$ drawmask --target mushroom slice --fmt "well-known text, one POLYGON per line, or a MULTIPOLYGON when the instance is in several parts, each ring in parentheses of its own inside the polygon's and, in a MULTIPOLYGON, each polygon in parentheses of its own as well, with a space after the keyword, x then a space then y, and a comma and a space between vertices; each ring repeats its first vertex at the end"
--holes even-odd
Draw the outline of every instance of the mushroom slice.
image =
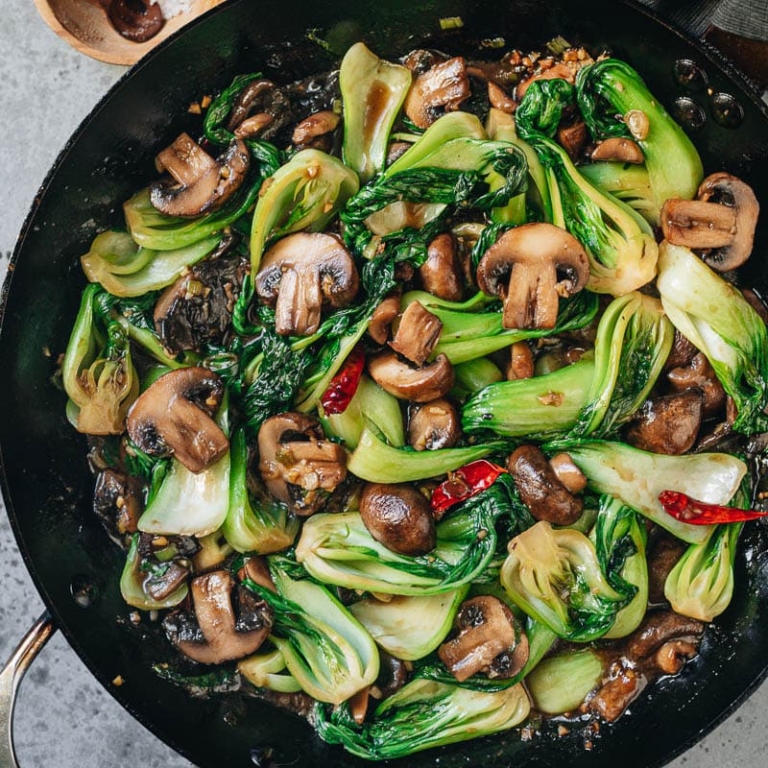
POLYGON ((255 652, 270 634, 273 618, 273 612, 266 602, 259 599, 245 588, 238 585, 226 570, 218 570, 194 578, 190 585, 195 614, 180 611, 169 614, 163 622, 166 634, 176 647, 189 658, 199 663, 213 665, 242 658, 255 652))
POLYGON ((418 273, 424 288, 434 296, 451 301, 459 301, 463 298, 464 287, 455 240, 449 233, 441 233, 429 243, 426 260, 418 269, 418 273))
POLYGON ((630 445, 654 453, 668 455, 680 455, 686 453, 693 447, 701 427, 703 416, 703 395, 699 389, 691 388, 678 393, 656 397, 645 402, 627 431, 626 438, 630 445))
POLYGON ((384 352, 369 360, 368 371, 371 377, 383 389, 398 398, 420 403, 427 402, 443 397, 449 392, 453 385, 455 377, 453 367, 445 354, 438 355, 433 362, 420 368, 416 368, 401 360, 395 352, 384 352))
POLYGON ((690 201, 673 198, 664 203, 661 213, 661 225, 665 239, 673 244, 705 251, 698 255, 713 269, 723 272, 738 268, 749 258, 753 247, 755 230, 759 213, 759 204, 751 187, 739 179, 725 172, 719 172, 706 177, 698 189, 697 200, 690 201))
POLYGON ((219 158, 214 159, 206 152, 187 134, 183 133, 174 142, 157 156, 157 164, 160 170, 167 170, 175 181, 175 186, 158 181, 150 185, 150 200, 153 206, 166 215, 181 217, 195 217, 218 209, 241 187, 250 166, 250 154, 243 140, 235 139, 219 158))
POLYGON ((284 89, 277 87, 274 82, 264 79, 256 79, 245 86, 235 99, 227 121, 227 128, 237 136, 243 138, 253 138, 257 136, 263 140, 272 140, 279 131, 286 125, 292 114, 291 101, 284 89))
POLYGON ((375 309, 372 315, 368 328, 368 332, 372 339, 378 344, 382 345, 386 343, 389 337, 391 326, 393 322, 399 314, 401 301, 400 293, 396 292, 386 296, 375 309))
POLYGON ((353 258, 338 237, 331 234, 299 232, 282 238, 265 253, 256 280, 256 290, 261 299, 276 309, 276 330, 280 335, 312 335, 319 327, 322 307, 326 305, 335 308, 347 306, 356 296, 359 286, 359 277, 353 258))
POLYGON ((419 128, 426 129, 440 116, 440 108, 450 111, 457 110, 461 102, 470 96, 470 87, 464 59, 460 57, 455 57, 436 64, 422 74, 413 82, 404 102, 404 110, 409 119, 419 128))
POLYGON ((412 406, 409 411, 408 434, 408 442, 416 451, 431 450, 453 447, 458 441, 461 435, 460 419, 456 406, 444 397, 427 403, 412 406))
POLYGON ((592 161, 609 161, 634 164, 642 164, 646 161, 642 150, 637 143, 630 139, 625 137, 610 137, 598 143, 591 154, 592 161))
POLYGON ((309 516, 320 508, 328 496, 346 477, 346 453, 340 445, 324 439, 323 431, 317 419, 304 414, 288 412, 271 417, 264 422, 259 430, 258 441, 260 456, 259 469, 268 491, 277 499, 291 506, 297 515, 309 516))
POLYGON ((490 595, 480 595, 464 602, 459 609, 455 623, 459 634, 439 647, 438 655, 451 673, 460 683, 476 674, 484 671, 490 676, 509 678, 519 673, 528 661, 529 647, 527 637, 516 621, 510 609, 499 599, 490 595), (496 661, 500 655, 506 656, 503 660, 496 661))
POLYGON ((414 556, 428 554, 436 545, 436 534, 435 521, 428 499, 414 487, 408 484, 369 484, 364 487, 360 497, 359 508, 362 521, 372 537, 389 549, 399 554, 414 556))
POLYGON ((204 367, 188 367, 171 371, 160 377, 141 394, 128 412, 126 427, 131 440, 145 453, 155 456, 172 455, 193 473, 198 473, 209 467, 225 454, 229 447, 228 439, 213 418, 224 392, 224 385, 219 376, 204 367))
POLYGON ((477 268, 477 283, 485 294, 502 296, 503 304, 503 328, 553 328, 556 322, 560 297, 570 296, 583 289, 589 276, 588 256, 579 241, 563 229, 547 223, 531 223, 508 230, 486 251, 477 268))
POLYGON ((521 499, 536 520, 543 520, 556 525, 570 525, 577 521, 583 512, 583 500, 573 495, 558 477, 555 470, 538 447, 531 445, 523 445, 516 449, 510 456, 507 462, 507 468, 514 481, 521 499))
POLYGON ((437 316, 430 312, 419 302, 415 301, 408 305, 402 315, 394 338, 389 345, 395 351, 417 366, 421 366, 426 362, 439 340, 442 329, 442 322, 437 316))

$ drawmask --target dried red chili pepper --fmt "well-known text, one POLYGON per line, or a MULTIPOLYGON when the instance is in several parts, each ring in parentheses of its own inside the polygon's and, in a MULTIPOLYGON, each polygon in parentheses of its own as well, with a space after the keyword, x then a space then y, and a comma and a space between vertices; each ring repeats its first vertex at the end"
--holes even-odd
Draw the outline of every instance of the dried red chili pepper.
POLYGON ((659 493, 659 500, 666 512, 676 519, 685 522, 704 525, 710 524, 744 522, 766 516, 768 513, 754 510, 746 510, 698 501, 680 492, 666 490, 659 493))
POLYGON ((504 468, 486 460, 482 459, 470 463, 454 471, 449 473, 448 479, 443 482, 432 492, 431 501, 432 510, 438 517, 452 506, 469 498, 490 487, 502 473, 507 472, 504 468))
POLYGON ((332 379, 321 398, 321 404, 326 414, 339 414, 345 412, 357 390, 365 363, 365 355, 362 347, 358 345, 350 353, 339 371, 332 379))

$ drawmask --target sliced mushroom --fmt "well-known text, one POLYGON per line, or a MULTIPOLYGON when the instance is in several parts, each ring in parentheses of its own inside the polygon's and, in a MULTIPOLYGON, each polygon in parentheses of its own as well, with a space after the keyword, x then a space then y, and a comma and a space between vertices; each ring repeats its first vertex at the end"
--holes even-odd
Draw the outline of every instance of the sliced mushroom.
POLYGON ((426 129, 439 117, 442 109, 446 111, 455 111, 470 94, 470 87, 464 59, 460 57, 455 57, 434 65, 414 80, 405 99, 404 110, 409 119, 419 128, 426 129))
POLYGON ((656 611, 646 615, 641 625, 627 640, 625 648, 628 658, 634 661, 638 661, 650 658, 660 648, 666 643, 677 640, 683 640, 690 643, 698 644, 704 631, 705 625, 698 620, 681 615, 673 611, 656 611))
POLYGON ((626 439, 629 444, 646 451, 668 455, 680 455, 687 452, 693 447, 701 427, 703 416, 703 395, 699 389, 687 389, 682 392, 656 397, 646 401, 627 430, 626 439))
POLYGON ((295 127, 292 136, 292 141, 294 145, 303 146, 310 144, 310 142, 335 130, 338 125, 340 120, 340 116, 334 112, 329 110, 325 110, 313 114, 298 123, 295 127))
POLYGON ((255 652, 270 634, 274 614, 266 602, 260 600, 245 588, 238 585, 226 570, 217 570, 192 579, 190 586, 195 614, 179 611, 170 614, 163 620, 163 626, 168 637, 181 652, 198 663, 212 665, 241 658, 255 652))
POLYGON ((667 577, 684 553, 686 548, 685 543, 658 527, 652 531, 649 541, 648 548, 648 588, 650 604, 663 604, 667 603, 664 590, 667 577))
POLYGON ((237 96, 228 117, 227 128, 240 138, 259 138, 265 140, 272 140, 291 118, 291 102, 286 92, 270 80, 258 79, 249 83, 237 96))
POLYGON ((447 233, 441 233, 429 243, 426 260, 418 269, 418 273, 425 290, 437 297, 451 301, 460 301, 463 296, 464 287, 461 267, 459 262, 456 245, 452 236, 447 233))
POLYGON ((612 678, 607 681, 595 694, 589 701, 589 709, 607 722, 615 722, 626 710, 632 702, 643 690, 644 684, 637 672, 631 668, 619 667, 612 678))
POLYGON ((427 402, 443 397, 449 392, 453 385, 455 377, 453 367, 445 354, 439 354, 434 361, 420 368, 416 368, 398 358, 396 352, 383 352, 368 361, 368 371, 371 377, 386 391, 398 398, 420 403, 427 402))
POLYGON ((711 417, 717 415, 723 408, 726 402, 726 393, 714 370, 706 357, 703 353, 697 352, 687 365, 678 366, 668 371, 667 378, 673 390, 680 392, 694 388, 700 391, 703 396, 703 417, 711 417))
POLYGON ((428 359, 439 340, 442 329, 442 323, 438 317, 429 311, 417 300, 408 305, 401 316, 394 339, 389 344, 392 349, 417 366, 422 366, 428 359))
POLYGON ((400 554, 412 556, 427 554, 436 546, 436 535, 435 522, 428 499, 414 487, 408 484, 374 484, 370 483, 365 485, 360 496, 359 507, 361 518, 372 537, 389 549, 400 554))
POLYGON ((497 109, 507 114, 511 114, 515 111, 517 104, 506 92, 503 88, 489 79, 487 86, 488 96, 489 102, 493 108, 497 109))
POLYGON ((532 351, 527 342, 523 341, 511 344, 510 351, 510 358, 505 370, 507 380, 517 380, 530 378, 534 376, 535 370, 534 360, 532 351))
POLYGON ((683 366, 688 366, 699 352, 695 345, 691 342, 676 329, 675 329, 673 345, 665 363, 665 370, 668 370, 683 366))
POLYGON ((95 513, 104 523, 110 535, 118 539, 128 533, 134 533, 138 530, 137 524, 143 510, 143 485, 137 478, 112 469, 106 469, 97 476, 94 494, 93 505, 95 513))
POLYGON ((121 36, 133 42, 140 43, 146 42, 156 36, 165 24, 165 20, 160 6, 149 0, 112 0, 108 4, 108 16, 111 24, 121 36))
POLYGON ((565 487, 568 491, 575 494, 583 491, 586 487, 588 482, 586 477, 573 460, 570 454, 564 452, 555 455, 548 461, 558 479, 565 487))
POLYGON ((508 457, 507 468, 514 481, 521 499, 536 520, 543 520, 556 525, 571 525, 582 515, 584 505, 582 499, 573 495, 560 480, 540 449, 533 445, 522 445, 508 457))
POLYGON ((155 306, 154 315, 154 326, 165 348, 175 355, 188 350, 199 351, 208 343, 221 343, 231 327, 233 310, 241 289, 243 280, 248 270, 248 261, 242 256, 209 258, 195 265, 162 293, 155 306))
POLYGON ((556 137, 557 143, 561 145, 572 160, 577 160, 580 156, 587 142, 589 135, 586 123, 582 120, 577 120, 568 124, 559 126, 556 133, 556 137))
POLYGON ((279 334, 307 336, 313 334, 319 327, 323 305, 338 308, 346 306, 356 297, 359 286, 359 277, 353 258, 340 239, 332 234, 300 232, 281 238, 264 255, 255 283, 256 290, 261 299, 276 309, 276 329, 279 334))
POLYGON ((572 296, 585 286, 589 275, 589 262, 586 252, 578 240, 563 229, 547 223, 530 223, 508 230, 484 253, 477 270, 477 283, 485 294, 501 296, 504 303, 503 314, 503 328, 553 328, 556 322, 560 297, 572 296))
POLYGON ((386 343, 389 337, 392 324, 400 311, 401 298, 399 293, 392 293, 385 298, 376 308, 373 313, 368 328, 368 332, 372 339, 378 344, 382 345, 386 343))
POLYGON ((150 185, 150 200, 153 206, 166 215, 181 217, 194 217, 217 210, 238 190, 244 181, 250 165, 250 154, 244 142, 239 139, 234 140, 219 158, 214 159, 187 134, 183 133, 167 148, 158 155, 156 163, 173 177, 175 184, 156 182, 150 185))
POLYGON ((418 405, 412 405, 409 411, 408 430, 408 442, 416 451, 431 450, 452 447, 457 443, 461 435, 460 419, 456 406, 444 397, 430 402, 418 405))
POLYGON ((719 172, 706 177, 699 187, 696 200, 690 201, 673 198, 664 203, 661 213, 661 224, 664 237, 673 244, 705 251, 699 255, 712 268, 719 271, 729 271, 742 265, 752 252, 755 230, 759 213, 759 204, 751 187, 739 179, 725 172, 719 172))
POLYGON ((187 367, 168 372, 160 377, 142 393, 129 410, 126 421, 127 431, 132 441, 144 452, 153 456, 173 456, 192 472, 198 473, 210 466, 225 454, 229 447, 228 439, 213 418, 221 402, 225 386, 219 376, 204 367, 187 367))
POLYGON ((313 513, 322 506, 328 496, 346 477, 346 453, 340 445, 326 440, 318 420, 305 414, 288 412, 271 417, 262 424, 257 438, 260 455, 259 469, 268 490, 273 497, 291 506, 297 515, 306 516, 313 513))
POLYGON ((646 161, 642 150, 636 142, 625 137, 610 137, 598 143, 591 153, 590 157, 594 161, 609 161, 634 164, 642 164, 646 161))
POLYGON ((165 564, 159 573, 155 573, 151 575, 144 581, 143 586, 146 594, 155 600, 162 601, 171 595, 180 587, 185 583, 191 572, 191 568, 188 562, 186 564, 175 560, 170 563, 165 564))
POLYGON ((438 648, 438 655, 457 681, 462 682, 483 671, 490 677, 510 678, 519 673, 528 661, 529 646, 527 637, 515 619, 510 609, 499 599, 490 595, 480 595, 463 602, 456 616, 455 624, 458 634, 438 648))

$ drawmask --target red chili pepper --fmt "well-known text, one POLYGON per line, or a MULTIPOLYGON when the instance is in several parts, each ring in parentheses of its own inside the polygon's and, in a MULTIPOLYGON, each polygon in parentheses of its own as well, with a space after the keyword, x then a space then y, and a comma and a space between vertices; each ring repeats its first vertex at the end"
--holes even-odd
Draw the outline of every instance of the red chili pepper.
POLYGON ((356 392, 365 366, 365 355, 362 347, 358 345, 350 353, 339 371, 332 379, 328 387, 321 397, 321 403, 326 414, 339 414, 345 412, 356 392))
POLYGON ((433 512, 440 515, 452 506, 469 498, 490 487, 502 473, 507 471, 503 468, 486 460, 482 459, 470 463, 450 473, 448 479, 441 483, 433 492, 431 498, 431 505, 433 512))
POLYGON ((703 525, 710 524, 742 522, 760 518, 768 515, 768 513, 754 510, 746 510, 698 501, 682 493, 665 489, 659 495, 659 500, 666 512, 676 519, 685 522, 703 525))

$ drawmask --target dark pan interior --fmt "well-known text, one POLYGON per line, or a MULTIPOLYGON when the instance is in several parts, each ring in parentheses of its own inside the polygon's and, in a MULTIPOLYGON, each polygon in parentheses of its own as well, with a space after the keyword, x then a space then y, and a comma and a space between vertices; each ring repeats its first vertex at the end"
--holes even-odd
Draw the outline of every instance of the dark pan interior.
MULTIPOLYGON (((668 107, 679 96, 691 97, 710 118, 695 138, 709 170, 726 169, 750 181, 761 200, 768 200, 768 121, 758 106, 707 55, 632 5, 603 0, 532 2, 528 0, 462 2, 458 0, 327 0, 316 5, 236 0, 196 23, 137 66, 104 99, 68 145, 45 184, 20 240, 4 297, 0 350, 3 396, 0 419, 4 496, 16 535, 36 583, 70 642, 96 675, 131 713, 200 766, 362 766, 366 763, 320 742, 302 720, 231 693, 212 700, 195 700, 155 676, 151 666, 168 658, 168 647, 156 628, 131 626, 117 586, 123 559, 90 512, 91 479, 85 461, 85 442, 65 423, 63 394, 51 383, 58 355, 64 350, 84 282, 77 260, 97 230, 118 219, 120 202, 153 176, 153 153, 193 123, 187 112, 189 103, 228 84, 234 74, 259 70, 280 82, 331 67, 337 59, 307 36, 310 29, 339 53, 359 38, 385 57, 423 46, 477 55, 479 41, 503 36, 509 46, 537 47, 558 33, 597 52, 609 48, 642 71, 652 89, 668 107), (723 128, 712 119, 709 93, 687 91, 672 75, 678 58, 696 59, 709 74, 711 90, 736 95, 745 112, 738 129, 723 128), (91 585, 96 598, 90 608, 79 607, 70 595, 72 582, 91 585), (441 33, 439 18, 459 15, 463 28, 441 33), (120 673, 126 682, 118 689, 109 683, 120 673)), ((734 603, 709 634, 700 658, 640 701, 614 726, 604 727, 587 752, 581 727, 559 740, 548 731, 525 743, 516 732, 423 753, 398 762, 419 768, 471 766, 653 766, 665 762, 710 729, 764 677, 768 660, 768 623, 764 615, 768 581, 765 529, 754 523, 743 540, 734 603)), ((768 237, 763 223, 747 281, 762 288, 768 285, 762 258, 768 237)))

